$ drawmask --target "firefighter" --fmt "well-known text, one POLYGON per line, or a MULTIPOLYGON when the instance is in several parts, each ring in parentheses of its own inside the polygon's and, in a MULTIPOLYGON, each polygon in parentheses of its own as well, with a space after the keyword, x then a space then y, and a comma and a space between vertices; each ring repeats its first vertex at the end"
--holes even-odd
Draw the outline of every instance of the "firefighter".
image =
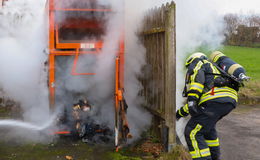
POLYGON ((191 115, 191 118, 188 122, 185 128, 185 138, 187 142, 190 153, 193 159, 200 160, 220 160, 220 152, 219 139, 217 135, 216 127, 216 123, 223 117, 231 112, 236 106, 238 98, 238 94, 231 83, 233 82, 223 77, 218 69, 212 63, 208 61, 206 55, 202 53, 194 53, 187 59, 185 65, 187 69, 186 79, 184 91, 183 96, 187 97, 187 104, 180 108, 176 113, 176 120, 186 116, 191 115))

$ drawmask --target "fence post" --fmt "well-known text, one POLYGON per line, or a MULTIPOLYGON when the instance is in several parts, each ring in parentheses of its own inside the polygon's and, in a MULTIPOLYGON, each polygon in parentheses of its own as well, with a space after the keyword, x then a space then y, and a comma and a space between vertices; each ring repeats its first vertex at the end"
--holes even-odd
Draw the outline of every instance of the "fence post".
POLYGON ((166 50, 166 58, 167 56, 166 63, 166 81, 167 87, 166 85, 165 102, 165 118, 166 124, 169 128, 168 141, 168 151, 172 150, 176 143, 176 130, 175 123, 176 97, 176 37, 175 32, 176 28, 175 21, 175 4, 173 1, 171 4, 167 3, 166 20, 166 24, 165 28, 166 34, 165 32, 166 50))

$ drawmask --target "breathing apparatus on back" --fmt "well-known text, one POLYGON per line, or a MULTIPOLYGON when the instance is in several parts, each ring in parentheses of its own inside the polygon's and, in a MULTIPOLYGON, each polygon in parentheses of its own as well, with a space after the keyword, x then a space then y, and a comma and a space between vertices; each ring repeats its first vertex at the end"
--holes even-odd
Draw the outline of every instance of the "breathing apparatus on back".
POLYGON ((239 88, 244 86, 244 81, 249 81, 250 79, 250 77, 246 76, 245 71, 245 69, 239 64, 234 61, 230 58, 226 56, 226 55, 219 51, 214 51, 210 56, 210 60, 213 64, 221 73, 221 76, 229 83, 228 87, 229 86, 237 91, 239 90, 239 88))
POLYGON ((245 69, 239 64, 234 61, 230 58, 226 56, 226 55, 219 51, 214 51, 210 56, 210 60, 218 66, 223 70, 230 75, 235 77, 236 78, 240 81, 242 81, 246 80, 246 81, 250 79, 245 73, 245 69))

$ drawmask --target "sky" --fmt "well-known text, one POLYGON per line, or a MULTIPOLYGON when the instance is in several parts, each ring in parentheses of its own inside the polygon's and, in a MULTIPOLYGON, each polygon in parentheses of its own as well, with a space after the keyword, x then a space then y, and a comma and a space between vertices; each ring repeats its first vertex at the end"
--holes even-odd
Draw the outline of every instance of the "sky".
POLYGON ((219 0, 219 3, 224 7, 220 8, 219 12, 222 14, 223 13, 245 13, 243 14, 251 13, 251 12, 260 14, 260 0, 219 0))
MULTIPOLYGON (((201 1, 208 2, 207 6, 208 4, 212 5, 211 9, 212 8, 215 7, 215 9, 219 14, 234 13, 241 13, 245 14, 250 13, 256 13, 260 14, 260 0, 206 0, 208 1, 200 0, 193 0, 193 3, 196 3, 196 1, 200 3, 201 1)), ((151 0, 155 2, 153 3, 156 4, 158 6, 162 4, 162 1, 156 0, 151 0)), ((184 1, 191 1, 189 0, 181 0, 179 2, 184 3, 186 2, 184 1)), ((164 2, 169 2, 172 0, 164 0, 164 2)), ((178 0, 175 0, 176 3, 178 4, 178 0)))

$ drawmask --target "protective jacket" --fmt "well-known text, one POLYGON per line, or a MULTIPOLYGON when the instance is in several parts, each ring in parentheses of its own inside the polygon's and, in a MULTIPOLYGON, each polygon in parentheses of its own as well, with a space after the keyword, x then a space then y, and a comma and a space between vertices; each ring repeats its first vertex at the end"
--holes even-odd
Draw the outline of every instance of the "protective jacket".
MULTIPOLYGON (((197 58, 193 60, 193 61, 188 67, 188 69, 186 77, 186 88, 185 86, 187 99, 188 102, 192 101, 196 101, 199 106, 206 102, 213 102, 226 103, 231 102, 235 107, 238 100, 238 94, 236 90, 232 86, 227 83, 218 83, 218 81, 223 79, 220 72, 217 67, 207 60, 198 58, 197 58)), ((187 104, 178 110, 178 114, 182 116, 187 116, 189 113, 188 104, 187 104)))
POLYGON ((217 136, 217 132, 215 127, 217 122, 223 117, 232 111, 236 105, 238 99, 236 86, 232 84, 223 77, 220 71, 217 67, 207 60, 200 58, 194 58, 190 64, 186 65, 188 69, 186 77, 186 85, 184 95, 186 95, 188 103, 176 112, 176 119, 191 114, 192 116, 185 128, 185 137, 192 159, 201 160, 219 160, 220 156, 220 146, 219 141, 217 136), (195 107, 197 111, 195 113, 194 109, 195 107))

